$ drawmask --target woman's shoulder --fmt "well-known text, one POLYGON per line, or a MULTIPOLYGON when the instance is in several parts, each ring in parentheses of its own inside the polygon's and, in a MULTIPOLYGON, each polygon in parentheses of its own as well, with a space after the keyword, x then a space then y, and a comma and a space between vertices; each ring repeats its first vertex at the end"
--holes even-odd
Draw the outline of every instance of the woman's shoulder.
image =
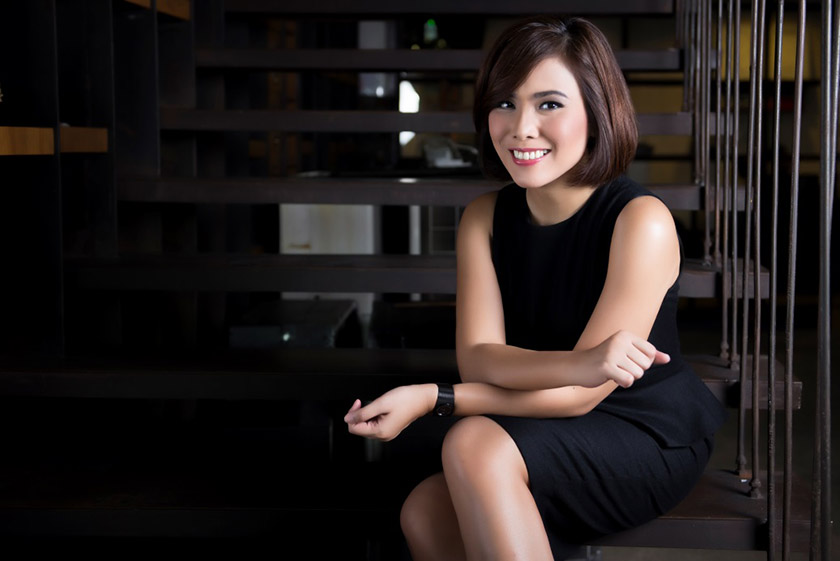
POLYGON ((485 193, 481 195, 469 203, 465 209, 460 220, 461 227, 485 227, 488 231, 492 231, 492 226, 496 203, 500 194, 507 188, 502 189, 485 193))

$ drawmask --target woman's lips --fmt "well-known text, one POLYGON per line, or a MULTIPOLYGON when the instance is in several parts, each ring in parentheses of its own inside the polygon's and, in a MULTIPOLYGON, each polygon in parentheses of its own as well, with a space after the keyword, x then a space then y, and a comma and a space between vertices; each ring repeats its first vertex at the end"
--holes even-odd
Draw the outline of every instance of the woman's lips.
POLYGON ((551 150, 545 149, 527 149, 523 150, 517 149, 511 149, 510 152, 512 156, 514 163, 518 165, 534 165, 543 159, 551 150))

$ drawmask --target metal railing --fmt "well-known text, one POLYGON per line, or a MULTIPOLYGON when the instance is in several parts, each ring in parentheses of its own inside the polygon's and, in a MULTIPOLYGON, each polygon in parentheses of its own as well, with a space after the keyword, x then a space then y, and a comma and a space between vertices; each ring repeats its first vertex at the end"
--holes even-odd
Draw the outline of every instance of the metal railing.
MULTIPOLYGON (((781 153, 785 1, 775 2, 775 20, 768 24, 766 0, 750 1, 749 92, 741 92, 741 18, 745 3, 733 0, 678 0, 677 5, 677 36, 685 51, 684 109, 694 113, 695 181, 706 189, 704 258, 708 265, 720 268, 722 277, 721 358, 739 372, 741 393, 738 413, 736 470, 749 484, 750 497, 767 502, 768 559, 790 560, 792 545, 794 361, 794 320, 796 292, 800 168, 807 5, 805 0, 797 0, 794 89, 790 146, 790 213, 787 237, 787 269, 783 313, 777 304, 779 263, 779 206, 783 161, 781 153), (784 325, 783 403, 777 395, 777 322, 784 325), (769 297, 762 301, 762 240, 769 240, 769 297), (777 468, 777 406, 783 409, 782 467, 777 468), (741 138, 741 101, 749 104, 746 140, 741 138), (763 460, 760 447, 762 430, 766 430, 767 450, 763 460), (739 186, 743 180, 743 216, 739 216, 739 186), (774 50, 765 57, 768 34, 774 38, 774 50), (772 110, 771 118, 765 113, 765 92, 772 110), (745 154, 743 174, 738 170, 741 154, 745 154), (766 406, 766 425, 761 424, 762 405, 766 406), (769 222, 769 232, 762 233, 762 220, 769 222), (775 484, 781 475, 781 501, 775 484), (768 388, 763 405, 761 387, 768 388), (769 195, 769 207, 761 201, 769 195), (753 414, 748 424, 747 409, 753 414)), ((837 0, 822 0, 820 43, 819 260, 802 266, 818 268, 817 372, 816 425, 812 487, 810 537, 810 560, 828 561, 831 555, 830 256, 831 222, 836 176, 838 101, 840 74, 840 11, 837 0)))

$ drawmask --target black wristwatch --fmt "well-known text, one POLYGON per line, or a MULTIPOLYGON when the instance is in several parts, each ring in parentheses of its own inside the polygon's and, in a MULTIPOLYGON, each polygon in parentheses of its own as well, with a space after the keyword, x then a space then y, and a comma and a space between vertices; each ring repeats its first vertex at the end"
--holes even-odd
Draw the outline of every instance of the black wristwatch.
POLYGON ((445 417, 450 416, 453 414, 455 406, 454 397, 454 390, 452 384, 438 383, 438 393, 436 402, 431 414, 438 417, 445 417))

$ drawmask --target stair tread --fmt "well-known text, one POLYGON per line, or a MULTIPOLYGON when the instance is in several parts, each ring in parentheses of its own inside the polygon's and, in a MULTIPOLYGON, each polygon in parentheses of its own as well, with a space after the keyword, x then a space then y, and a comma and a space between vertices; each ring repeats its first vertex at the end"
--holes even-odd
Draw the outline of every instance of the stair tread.
MULTIPOLYGON (((384 463, 317 466, 289 463, 282 477, 262 471, 213 473, 211 469, 119 471, 73 472, 30 471, 5 475, 4 480, 16 482, 0 495, 0 519, 4 535, 82 536, 86 535, 230 537, 276 533, 280 522, 287 531, 301 531, 316 525, 322 533, 325 527, 338 532, 363 531, 370 536, 397 532, 398 508, 420 471, 410 466, 396 470, 388 461, 384 463)), ((709 469, 695 488, 672 512, 637 528, 596 540, 598 544, 616 546, 698 547, 749 550, 766 548, 766 500, 749 498, 749 484, 730 472, 709 469)), ((807 492, 795 493, 793 528, 795 537, 807 534, 808 521, 807 492)))
MULTIPOLYGON (((486 53, 478 49, 416 50, 403 49, 242 49, 196 49, 196 66, 208 68, 304 70, 315 69, 334 69, 367 71, 380 70, 400 70, 404 71, 427 70, 477 70, 486 53)), ((680 50, 671 48, 655 50, 621 50, 614 52, 622 70, 654 70, 675 71, 681 68, 680 50)))
POLYGON ((230 13, 285 14, 291 15, 316 14, 431 14, 469 14, 520 15, 524 13, 563 13, 568 15, 623 14, 670 14, 674 12, 673 0, 637 0, 633 2, 627 2, 623 0, 593 0, 583 3, 572 0, 527 0, 513 3, 496 0, 485 0, 481 2, 454 3, 443 0, 428 0, 422 4, 422 9, 411 3, 405 4, 383 0, 368 0, 364 2, 344 2, 340 0, 324 0, 314 3, 277 2, 273 0, 237 0, 225 2, 225 10, 230 13))
MULTIPOLYGON (((366 133, 411 131, 418 132, 450 132, 471 133, 475 132, 471 113, 463 111, 429 111, 417 113, 401 113, 397 111, 370 110, 364 111, 340 110, 215 110, 163 107, 160 111, 160 127, 164 130, 215 131, 339 132, 362 132, 366 133)), ((667 113, 641 113, 636 115, 640 134, 673 135, 691 135, 694 114, 686 112, 667 113)))
MULTIPOLYGON (((283 349, 279 350, 242 351, 178 358, 92 359, 78 358, 17 365, 5 364, 0 369, 0 395, 41 396, 88 398, 217 399, 338 399, 361 395, 373 397, 398 385, 459 380, 454 351, 433 349, 283 349)), ((730 407, 738 403, 738 373, 719 363, 712 357, 690 356, 688 362, 716 397, 730 407)), ((776 389, 779 408, 783 393, 783 368, 778 365, 776 389)), ((794 387, 794 408, 801 404, 802 383, 796 379, 794 387)), ((766 395, 766 374, 762 374, 762 395, 766 395)), ((766 373, 766 359, 762 367, 766 373)))
MULTIPOLYGON (((227 254, 135 254, 109 260, 81 258, 66 259, 65 267, 68 280, 83 288, 117 290, 178 290, 237 291, 375 292, 453 294, 455 290, 455 257, 451 255, 311 255, 293 254, 273 255, 227 254)), ((686 259, 680 281, 680 296, 712 298, 720 294, 720 269, 696 259, 686 259)), ((764 298, 769 291, 769 275, 762 268, 761 281, 764 298)))
MULTIPOLYGON (((375 177, 311 177, 289 178, 240 177, 220 178, 123 178, 118 182, 119 200, 141 202, 252 203, 335 204, 362 204, 464 206, 483 193, 499 189, 505 183, 476 177, 395 176, 391 177, 380 175, 375 177)), ((649 184, 645 186, 662 199, 671 209, 692 210, 701 209, 702 187, 692 183, 682 184, 649 184)))

